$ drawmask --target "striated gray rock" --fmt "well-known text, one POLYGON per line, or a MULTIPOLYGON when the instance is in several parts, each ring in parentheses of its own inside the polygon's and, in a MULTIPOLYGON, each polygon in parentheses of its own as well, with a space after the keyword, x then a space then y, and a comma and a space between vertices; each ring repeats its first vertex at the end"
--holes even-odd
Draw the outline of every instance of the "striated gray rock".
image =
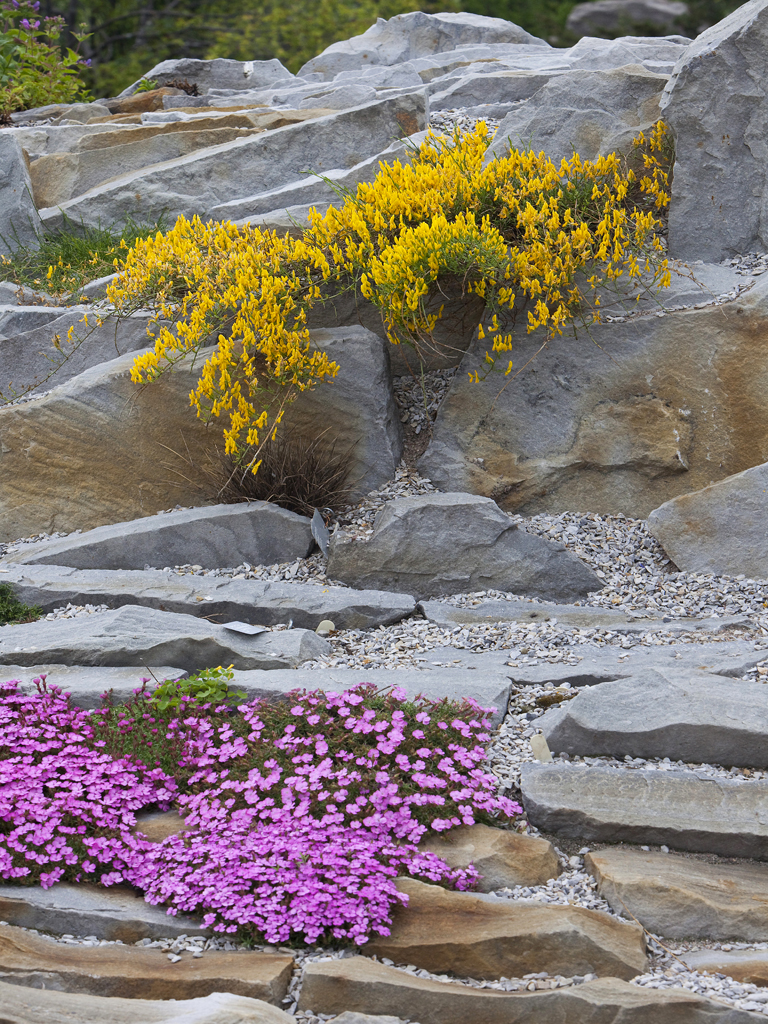
POLYGON ((659 100, 668 78, 637 65, 608 71, 575 71, 554 76, 527 101, 513 109, 502 122, 486 155, 486 162, 506 154, 511 147, 545 153, 557 166, 562 159, 570 160, 576 151, 584 160, 618 151, 627 154, 631 152, 633 138, 641 131, 647 131, 659 117, 659 100))
POLYGON ((175 511, 96 528, 86 532, 22 547, 10 553, 9 560, 20 564, 66 566, 76 569, 133 570, 155 567, 198 564, 204 568, 233 567, 246 562, 258 565, 286 562, 305 557, 314 546, 309 519, 271 503, 260 501, 237 504, 223 504, 175 511))
POLYGON ((559 545, 519 531, 492 500, 468 494, 442 493, 391 501, 377 516, 371 538, 361 542, 340 531, 332 535, 327 574, 351 586, 407 591, 422 597, 464 592, 481 588, 492 588, 543 597, 568 599, 602 588, 599 579, 586 565, 559 545))
POLYGON ((582 841, 664 844, 677 849, 759 859, 768 859, 768 820, 764 812, 768 783, 759 781, 742 782, 704 777, 685 771, 634 770, 554 764, 529 764, 522 767, 521 788, 526 812, 530 821, 542 830, 582 841))
POLYGON ((672 499, 651 512, 648 518, 648 527, 675 564, 683 571, 732 576, 743 574, 756 579, 768 579, 768 461, 699 490, 672 499))
POLYGON ((158 611, 133 605, 127 605, 119 609, 73 619, 45 620, 0 628, 0 664, 33 665, 44 663, 61 663, 76 666, 145 666, 151 664, 176 664, 189 673, 213 666, 233 664, 237 669, 268 669, 293 668, 304 661, 331 653, 330 644, 309 630, 264 631, 256 635, 244 635, 189 615, 158 611))
POLYGON ((34 245, 39 227, 39 221, 33 200, 29 174, 22 150, 17 140, 6 130, 0 137, 0 254, 7 254, 15 249, 18 243, 34 245))
POLYGON ((408 595, 377 591, 361 591, 335 586, 170 574, 154 571, 79 570, 55 565, 17 565, 5 563, 1 579, 12 585, 15 593, 24 603, 41 606, 46 612, 67 604, 106 604, 114 608, 125 604, 140 605, 161 610, 202 616, 217 621, 239 620, 269 626, 290 622, 298 628, 315 629, 322 619, 332 619, 337 629, 364 629, 396 622, 415 612, 415 600, 408 595))
POLYGON ((150 665, 138 667, 103 667, 54 664, 39 664, 31 666, 12 665, 0 665, 0 682, 17 681, 21 692, 36 693, 35 680, 45 674, 48 683, 72 695, 72 702, 77 706, 89 709, 101 708, 101 695, 109 690, 115 703, 129 701, 137 688, 141 687, 144 681, 150 682, 153 689, 155 682, 180 679, 188 674, 186 670, 165 666, 150 665))
POLYGON ((156 82, 160 88, 176 80, 187 80, 192 84, 196 84, 200 93, 205 94, 212 89, 229 89, 236 90, 261 88, 291 81, 295 78, 277 59, 245 62, 220 58, 209 60, 183 58, 162 61, 151 69, 140 79, 122 91, 118 96, 123 97, 134 95, 143 80, 156 82))
POLYGON ((701 259, 717 262, 736 254, 766 250, 768 243, 765 222, 768 182, 766 175, 766 137, 768 122, 768 99, 764 84, 765 54, 768 43, 768 1, 751 0, 697 37, 677 62, 661 103, 663 117, 672 128, 675 141, 675 164, 669 220, 669 247, 672 255, 688 259, 701 259))
POLYGON ((606 849, 586 855, 585 867, 597 880, 600 895, 619 913, 629 912, 650 932, 672 938, 693 938, 723 940, 764 941, 768 938, 768 865, 751 864, 705 863, 671 854, 653 853, 630 849, 606 849))
POLYGON ((379 65, 396 65, 421 57, 479 44, 531 44, 542 46, 548 45, 511 22, 467 13, 443 13, 432 15, 416 12, 396 15, 387 21, 380 19, 362 35, 332 44, 302 67, 298 73, 299 78, 318 73, 327 82, 341 72, 379 65))
POLYGON ((683 673, 677 678, 664 676, 652 670, 626 679, 583 690, 575 698, 547 711, 536 723, 543 732, 552 751, 591 756, 658 758, 731 766, 768 767, 768 687, 759 682, 733 681, 722 677, 683 673))
POLYGON ((566 26, 570 32, 584 36, 599 34, 616 35, 636 30, 638 35, 647 34, 648 28, 670 32, 679 27, 679 21, 687 15, 689 9, 687 4, 678 0, 591 0, 574 5, 568 16, 566 26))

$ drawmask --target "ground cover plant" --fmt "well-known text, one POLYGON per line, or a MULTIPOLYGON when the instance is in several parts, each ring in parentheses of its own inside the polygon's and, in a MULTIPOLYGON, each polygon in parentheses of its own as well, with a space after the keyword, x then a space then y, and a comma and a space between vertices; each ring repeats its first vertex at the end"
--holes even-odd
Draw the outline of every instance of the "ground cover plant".
MULTIPOLYGON (((450 299, 475 300, 485 309, 479 332, 488 341, 487 368, 512 347, 511 325, 519 319, 553 337, 578 321, 586 325, 600 319, 599 289, 623 279, 641 291, 670 283, 661 240, 662 212, 668 203, 666 159, 669 148, 666 128, 660 121, 648 138, 637 138, 636 171, 617 154, 584 162, 576 155, 557 166, 544 155, 516 149, 484 164, 491 136, 482 121, 472 133, 441 137, 431 133, 407 163, 382 164, 375 180, 343 195, 340 207, 310 214, 311 225, 299 239, 226 223, 179 220, 170 231, 136 242, 108 295, 121 317, 148 307, 157 322, 155 349, 137 357, 132 375, 136 382, 150 382, 188 355, 214 343, 190 400, 203 420, 222 417, 226 452, 255 473, 265 444, 272 440, 288 406, 298 393, 334 376, 338 367, 309 343, 307 311, 352 290, 379 309, 391 342, 411 344, 418 353, 435 349, 437 326, 450 299)), ((503 359, 508 374, 513 361, 503 359)))
POLYGON ((181 684, 156 694, 142 689, 127 705, 113 705, 108 698, 97 712, 82 711, 42 679, 35 694, 22 694, 14 681, 0 686, 0 877, 17 883, 49 886, 58 881, 128 882, 143 891, 148 902, 167 906, 169 913, 195 912, 216 930, 269 942, 320 941, 364 942, 373 933, 387 934, 393 905, 408 901, 394 886, 397 874, 409 874, 461 888, 472 887, 476 872, 451 869, 437 856, 419 851, 416 844, 429 829, 442 830, 476 821, 505 822, 520 812, 520 806, 497 793, 496 779, 483 767, 489 722, 475 702, 409 701, 402 690, 381 693, 367 683, 342 693, 296 692, 283 703, 203 704, 181 684), (185 818, 185 831, 156 845, 135 831, 137 810, 175 804, 185 818), (174 688, 180 701, 162 700, 174 688))
POLYGON ((11 586, 6 583, 0 583, 0 625, 28 622, 38 619, 43 613, 42 608, 38 606, 29 606, 20 601, 15 595, 11 586))

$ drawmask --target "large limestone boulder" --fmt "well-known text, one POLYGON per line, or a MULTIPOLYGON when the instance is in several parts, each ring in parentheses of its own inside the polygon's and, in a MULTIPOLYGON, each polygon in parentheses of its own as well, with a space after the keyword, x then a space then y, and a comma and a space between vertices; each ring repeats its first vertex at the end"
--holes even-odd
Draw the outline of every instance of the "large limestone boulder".
POLYGON ((443 13, 431 15, 416 11, 396 16, 387 21, 381 18, 363 34, 331 45, 301 68, 298 75, 321 74, 325 80, 331 80, 340 72, 376 65, 393 65, 403 63, 418 57, 454 50, 460 47, 475 44, 526 44, 547 45, 544 41, 531 35, 512 23, 500 19, 465 13, 443 13))
POLYGON ((591 2, 578 3, 569 13, 566 23, 568 31, 582 36, 600 34, 615 36, 633 30, 638 30, 638 34, 650 28, 672 33, 679 25, 679 21, 687 15, 689 9, 687 4, 678 0, 591 0, 591 2))
POLYGON ((469 491, 493 497, 503 508, 528 514, 578 509, 643 517, 666 501, 768 460, 768 412, 764 397, 768 388, 768 280, 763 278, 735 302, 657 315, 652 314, 592 327, 591 332, 553 339, 541 352, 540 332, 515 334, 514 363, 521 373, 509 381, 494 373, 479 385, 471 382, 466 371, 481 369, 485 348, 475 347, 467 354, 438 415, 431 444, 418 466, 440 489, 469 491))
POLYGON ((734 576, 742 574, 758 579, 768 579, 768 463, 764 463, 697 491, 674 498, 653 511, 648 518, 648 526, 672 560, 682 571, 734 576))
POLYGON ((241 61, 219 58, 209 60, 183 58, 162 61, 147 72, 144 76, 122 91, 119 96, 133 96, 142 81, 155 81, 160 88, 180 80, 197 86, 200 93, 205 94, 211 89, 246 89, 259 88, 293 80, 294 76, 276 59, 264 61, 241 61))
POLYGON ((15 249, 18 244, 34 244, 39 227, 39 221, 33 200, 29 174, 19 142, 10 134, 4 131, 0 135, 0 254, 6 255, 15 249))
POLYGON ((543 152, 557 164, 578 152, 582 159, 590 159, 616 151, 629 153, 634 136, 646 130, 659 118, 659 100, 668 79, 637 64, 609 71, 578 71, 554 76, 526 101, 513 109, 502 122, 486 157, 486 162, 506 153, 511 145, 516 148, 543 152))
POLYGON ((718 261, 735 254, 767 249, 766 212, 768 208, 768 96, 766 88, 766 52, 768 48, 768 0, 750 0, 717 24, 706 30, 691 44, 677 64, 661 102, 664 119, 671 125, 675 139, 676 158, 669 221, 670 252, 683 258, 718 261))

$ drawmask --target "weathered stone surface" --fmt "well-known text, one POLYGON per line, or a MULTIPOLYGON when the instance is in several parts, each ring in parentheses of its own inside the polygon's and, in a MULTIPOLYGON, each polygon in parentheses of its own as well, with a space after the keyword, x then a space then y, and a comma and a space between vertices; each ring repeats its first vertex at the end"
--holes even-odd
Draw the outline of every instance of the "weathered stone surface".
POLYGON ((122 91, 119 97, 133 96, 142 80, 157 82, 161 87, 180 79, 197 85, 200 92, 204 94, 211 89, 234 89, 259 88, 293 80, 293 76, 277 59, 245 62, 220 58, 209 60, 183 58, 163 61, 153 67, 140 79, 122 91))
POLYGON ((768 578, 768 461, 699 490, 673 499, 652 511, 648 518, 648 528, 662 545, 669 556, 682 571, 732 576, 742 574, 759 579, 768 578))
POLYGON ((219 992, 200 998, 180 1000, 153 1000, 110 998, 52 991, 42 991, 36 987, 0 983, 0 1002, 3 1012, 3 1020, 9 1024, 103 1024, 107 1021, 111 1024, 294 1024, 296 1019, 276 1007, 259 1000, 219 992))
POLYGON ((87 532, 23 547, 8 555, 10 561, 32 565, 68 566, 75 569, 108 570, 198 564, 204 568, 240 565, 244 562, 259 565, 286 562, 305 557, 314 546, 309 519, 269 502, 259 501, 185 509, 96 528, 87 532))
POLYGON ((196 919, 184 914, 168 915, 163 908, 148 904, 129 886, 100 887, 96 885, 59 883, 46 890, 36 886, 0 885, 0 919, 17 926, 56 934, 93 935, 100 939, 120 940, 125 943, 133 943, 144 937, 161 938, 172 936, 209 934, 196 919))
POLYGON ((616 757, 667 758, 677 761, 756 767, 768 767, 768 687, 761 683, 688 673, 672 678, 651 670, 626 679, 583 690, 573 699, 547 711, 536 723, 543 732, 552 751, 587 756, 611 755, 616 757))
POLYGON ((502 122, 486 156, 486 162, 507 153, 510 147, 543 152, 558 166, 562 159, 570 160, 576 151, 585 160, 616 151, 629 154, 633 138, 653 125, 659 118, 659 99, 668 79, 638 66, 607 71, 577 71, 553 77, 528 100, 512 110, 502 122))
POLYGON ((385 1016, 364 1014, 355 1012, 346 1011, 334 1018, 329 1024, 404 1024, 401 1018, 388 1015, 385 1016))
POLYGON ((477 887, 480 892, 489 893, 504 887, 540 885, 560 874, 560 862, 551 843, 542 839, 480 824, 452 828, 444 833, 430 833, 420 842, 420 848, 437 854, 453 868, 464 868, 473 863, 482 877, 477 887))
POLYGON ((170 836, 185 831, 185 823, 183 817, 175 810, 165 811, 135 812, 136 825, 132 831, 136 833, 140 833, 148 840, 152 842, 161 842, 170 836))
POLYGON ((649 37, 623 36, 616 39, 604 39, 588 36, 582 38, 563 54, 572 68, 595 71, 600 70, 605 71, 633 64, 641 64, 648 70, 661 74, 670 74, 691 41, 688 37, 677 35, 662 37, 649 37))
POLYGON ((9 134, 2 133, 0 147, 0 253, 7 254, 17 246, 17 240, 23 244, 34 244, 39 223, 32 196, 31 183, 22 150, 17 140, 9 134))
POLYGON ((618 35, 636 30, 637 35, 646 34, 649 27, 667 32, 674 32, 679 26, 679 22, 688 12, 688 5, 680 0, 592 0, 588 2, 577 3, 568 15, 566 26, 569 31, 581 35, 592 35, 599 34, 618 35))
POLYGON ((600 895, 619 913, 630 913, 650 932, 672 938, 694 938, 724 940, 761 941, 768 939, 768 866, 755 864, 710 864, 674 855, 627 849, 606 849, 586 855, 585 867, 597 879, 600 895))
POLYGON ((188 674, 185 670, 167 666, 115 667, 74 666, 58 664, 40 664, 32 666, 0 665, 0 682, 17 681, 22 691, 28 693, 37 692, 34 680, 45 674, 47 682, 71 694, 75 705, 89 709, 101 707, 101 695, 110 690, 115 702, 127 701, 146 679, 154 686, 155 682, 180 679, 188 674))
POLYGON ((580 985, 546 992, 512 994, 476 989, 418 978, 408 973, 359 957, 307 964, 298 1008, 320 1013, 334 1013, 344 1009, 365 1013, 397 1014, 404 1018, 434 1024, 553 1024, 556 1020, 573 1024, 681 1024, 758 1024, 760 1015, 734 1009, 726 1004, 714 1002, 678 989, 661 991, 632 985, 615 978, 606 978, 580 985))
POLYGON ((26 604, 39 605, 47 612, 63 605, 104 604, 114 608, 126 604, 140 605, 166 611, 198 615, 221 622, 236 620, 265 625, 291 623, 298 628, 315 629, 322 619, 332 619, 337 629, 364 629, 395 622, 415 612, 415 602, 409 595, 378 591, 362 591, 334 586, 169 574, 152 571, 79 570, 58 566, 17 566, 6 563, 0 566, 3 581, 11 583, 16 594, 26 604))
POLYGON ((374 936, 365 946, 363 952, 440 973, 449 972, 477 978, 519 977, 536 969, 566 976, 594 973, 629 979, 644 971, 647 964, 643 930, 604 914, 574 906, 544 905, 530 901, 511 901, 496 897, 449 891, 411 879, 399 879, 398 888, 409 895, 408 905, 394 908, 390 936, 374 936))
POLYGON ((208 218, 219 204, 296 181, 308 169, 320 174, 338 168, 350 167, 383 150, 395 139, 425 129, 427 113, 426 96, 419 90, 364 104, 352 109, 215 146, 125 174, 53 209, 41 211, 41 218, 48 228, 60 226, 65 216, 93 226, 131 216, 152 221, 163 215, 171 221, 179 216, 208 218))
POLYGON ((768 783, 703 777, 691 772, 531 764, 522 767, 521 787, 525 809, 530 821, 541 830, 584 841, 665 844, 675 849, 768 860, 768 818, 764 810, 768 794, 768 783))
POLYGON ((144 949, 132 946, 87 947, 80 945, 65 945, 11 926, 0 927, 0 974, 27 975, 22 984, 28 984, 30 974, 52 975, 56 982, 44 986, 67 992, 132 999, 187 999, 207 996, 214 992, 235 994, 279 1005, 286 993, 294 962, 290 955, 252 952, 207 952, 201 959, 183 955, 180 963, 170 965, 166 955, 160 949, 144 949))
POLYGON ((532 44, 541 46, 546 44, 517 26, 504 20, 465 13, 456 14, 446 13, 430 15, 418 11, 395 16, 387 21, 380 19, 362 35, 332 44, 301 68, 298 75, 320 74, 327 82, 341 72, 377 65, 397 65, 422 56, 440 53, 475 44, 532 44))
POLYGON ((661 103, 664 120, 670 124, 675 138, 675 166, 669 220, 669 252, 678 257, 718 262, 734 254, 765 250, 768 245, 765 222, 768 199, 765 140, 768 123, 768 99, 764 85, 765 52, 768 45, 768 1, 750 0, 724 19, 703 32, 689 46, 675 68, 661 103), (712 89, 712 82, 720 82, 720 88, 712 89))
POLYGON ((762 950, 740 950, 729 951, 710 949, 703 949, 684 954, 681 958, 693 970, 712 974, 719 973, 725 974, 737 981, 768 987, 768 954, 762 950))
POLYGON ((377 516, 371 538, 361 542, 340 531, 332 535, 327 574, 345 584, 413 592, 418 598, 492 588, 548 598, 579 597, 602 586, 590 568, 559 545, 519 531, 493 501, 468 494, 448 493, 398 499, 389 503, 377 516))
POLYGON ((311 631, 300 629, 264 632, 251 636, 235 632, 196 617, 128 605, 119 609, 73 619, 43 620, 27 624, 0 627, 0 664, 62 663, 71 665, 142 666, 150 664, 175 663, 190 673, 211 666, 232 664, 239 669, 269 669, 292 668, 304 661, 330 654, 330 644, 311 631))
POLYGON ((539 353, 543 337, 515 333, 515 364, 523 369, 508 386, 493 373, 482 384, 471 383, 467 373, 482 366, 485 348, 475 346, 468 352, 437 415, 432 442, 417 466, 440 489, 470 491, 494 497, 503 508, 530 514, 581 509, 643 517, 668 500, 768 460, 768 408, 763 398, 768 386, 768 336, 763 328, 768 311, 768 278, 763 278, 733 303, 593 326, 590 337, 554 339, 539 353))
POLYGON ((504 71, 488 74, 463 75, 447 83, 448 87, 430 94, 430 110, 441 110, 495 103, 516 103, 530 98, 553 77, 564 71, 554 70, 550 72, 504 71))
POLYGON ((747 616, 725 616, 721 618, 700 618, 686 617, 675 619, 660 615, 648 614, 641 617, 618 609, 561 604, 536 603, 522 601, 490 600, 471 605, 459 606, 441 601, 421 601, 418 606, 425 618, 440 625, 505 622, 556 622, 569 628, 585 628, 604 629, 625 634, 641 633, 660 628, 673 633, 701 630, 713 631, 738 626, 753 627, 747 616))

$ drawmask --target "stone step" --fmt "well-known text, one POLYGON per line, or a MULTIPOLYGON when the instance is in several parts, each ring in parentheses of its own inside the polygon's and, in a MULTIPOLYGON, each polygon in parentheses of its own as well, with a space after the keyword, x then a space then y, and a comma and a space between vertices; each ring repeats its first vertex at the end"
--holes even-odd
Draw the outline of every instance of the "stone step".
POLYGON ((575 906, 551 905, 447 890, 409 878, 398 880, 398 889, 408 895, 409 903, 394 908, 390 936, 375 936, 362 948, 365 953, 438 973, 452 972, 458 975, 486 979, 520 977, 529 972, 546 971, 551 975, 573 976, 593 973, 629 979, 643 972, 647 966, 643 929, 603 913, 575 906))
POLYGON ((742 983, 749 983, 761 986, 768 986, 768 950, 739 950, 703 949, 683 954, 681 958, 693 970, 713 974, 722 973, 742 983))
POLYGON ((71 693, 74 705, 88 709, 101 707, 101 695, 110 690, 116 703, 121 703, 130 699, 136 689, 141 687, 143 681, 149 679, 149 689, 154 688, 155 683, 170 679, 180 679, 188 675, 185 670, 167 666, 119 667, 72 666, 59 664, 45 664, 33 666, 0 665, 0 682, 15 680, 19 682, 21 691, 28 693, 37 693, 34 680, 44 675, 48 684, 59 688, 66 693, 71 693))
POLYGON ((245 635, 193 616, 155 610, 127 604, 117 610, 52 621, 43 620, 0 628, 0 664, 32 665, 57 662, 69 665, 142 666, 150 664, 175 664, 190 672, 213 666, 234 664, 237 669, 272 669, 293 667, 304 661, 329 654, 332 646, 313 632, 299 629, 262 632, 256 635, 245 635))
POLYGON ((339 586, 169 574, 157 571, 90 569, 81 570, 55 565, 0 566, 0 580, 11 585, 17 597, 26 604, 40 606, 47 612, 64 605, 105 604, 112 608, 127 604, 140 605, 165 611, 203 616, 218 622, 237 620, 269 626, 290 622, 297 628, 315 629, 322 620, 330 619, 338 629, 367 629, 396 622, 415 612, 415 601, 409 595, 378 591, 359 591, 339 586))
POLYGON ((668 758, 677 761, 760 768, 768 766, 768 686, 761 683, 708 675, 647 670, 631 678, 581 690, 575 698, 547 711, 536 723, 543 732, 552 751, 587 756, 611 755, 615 757, 668 758))
POLYGON ((16 984, 8 984, 7 978, 0 982, 0 1002, 3 1024, 297 1024, 294 1017, 263 1001, 219 992, 200 998, 177 1000, 156 1000, 109 998, 56 991, 48 991, 16 984))
POLYGON ((163 908, 147 903, 129 886, 106 887, 84 884, 58 883, 47 890, 36 886, 0 885, 0 920, 24 928, 36 929, 58 935, 69 934, 77 936, 93 935, 100 939, 120 940, 125 943, 133 943, 144 937, 157 938, 211 934, 197 920, 184 914, 168 915, 163 908))
POLYGON ((215 992, 236 994, 279 1005, 286 994, 295 962, 290 955, 243 951, 207 951, 200 957, 193 957, 190 952, 180 952, 180 962, 171 963, 161 950, 122 945, 88 947, 81 944, 66 944, 11 926, 0 926, 0 975, 6 981, 66 992, 122 998, 157 1000, 203 997, 215 992))
POLYGON ((616 912, 633 915, 649 932, 671 938, 697 938, 723 940, 768 941, 768 864, 708 863, 676 855, 617 848, 592 852, 586 856, 585 866, 596 878, 600 894, 616 912))
POLYGON ((371 1014, 388 1014, 428 1024, 599 1024, 754 1024, 765 1019, 763 1015, 739 1010, 678 989, 661 991, 633 985, 615 978, 607 978, 545 992, 506 993, 419 978, 410 973, 359 957, 307 963, 298 1008, 322 1014, 340 1013, 345 1010, 371 1014))
POLYGON ((725 616, 718 618, 697 618, 687 617, 676 619, 661 615, 636 615, 616 609, 549 603, 537 603, 522 601, 491 600, 482 601, 475 605, 459 606, 440 601, 421 601, 418 606, 425 618, 439 625, 447 627, 458 625, 506 622, 551 622, 555 620, 562 626, 572 629, 600 629, 628 635, 645 633, 651 630, 661 629, 673 633, 708 630, 714 632, 737 626, 754 629, 754 624, 745 616, 725 616))
POLYGON ((430 830, 419 845, 420 849, 436 853, 452 868, 466 868, 471 862, 482 876, 477 887, 480 892, 488 893, 505 887, 541 885, 560 874, 560 862, 552 844, 540 838, 482 824, 461 826, 437 833, 430 830))
POLYGON ((309 519, 267 502, 246 502, 241 504, 223 504, 180 510, 98 527, 87 531, 12 549, 6 555, 7 561, 29 565, 55 565, 83 569, 110 569, 143 570, 146 566, 157 567, 196 564, 205 569, 239 565, 283 563, 307 556, 313 545, 309 519))
POLYGON ((541 830, 581 842, 619 842, 666 845, 675 849, 768 860, 768 816, 765 810, 768 799, 768 782, 754 781, 741 782, 700 775, 691 771, 666 771, 552 764, 525 764, 521 773, 521 789, 526 813, 530 822, 541 830))

